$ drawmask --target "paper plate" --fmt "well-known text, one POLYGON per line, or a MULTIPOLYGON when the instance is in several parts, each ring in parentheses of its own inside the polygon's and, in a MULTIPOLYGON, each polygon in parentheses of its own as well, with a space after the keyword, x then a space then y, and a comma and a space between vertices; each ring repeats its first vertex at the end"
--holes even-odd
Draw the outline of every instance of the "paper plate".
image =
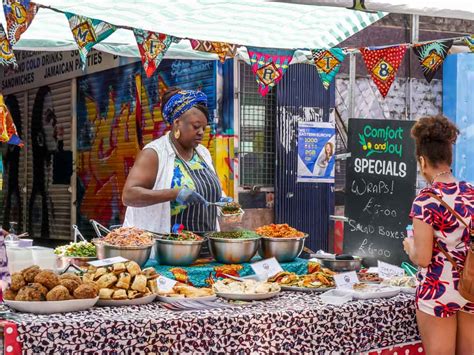
POLYGON ((351 293, 354 299, 362 300, 369 299, 384 298, 388 298, 396 296, 400 291, 400 288, 396 287, 389 287, 385 286, 387 287, 382 287, 378 290, 376 291, 365 291, 365 292, 353 290, 347 290, 347 292, 351 293))
POLYGON ((143 305, 148 304, 154 301, 157 295, 153 294, 151 295, 135 299, 117 300, 106 300, 102 299, 97 302, 97 306, 110 307, 126 306, 139 305, 143 305))
POLYGON ((187 298, 181 297, 169 297, 165 296, 157 295, 157 300, 166 303, 173 303, 179 301, 188 301, 186 300, 193 301, 212 301, 217 299, 217 296, 215 295, 200 297, 187 298))
POLYGON ((416 294, 416 287, 399 287, 401 293, 412 294, 416 294))
POLYGON ((78 299, 59 301, 17 301, 3 300, 7 305, 13 309, 22 312, 38 314, 43 314, 64 313, 69 312, 82 311, 90 308, 94 306, 97 302, 99 297, 91 299, 78 299))
POLYGON ((250 301, 253 300, 262 300, 271 298, 277 296, 280 292, 281 291, 277 291, 275 292, 256 294, 246 294, 224 293, 216 293, 217 296, 227 299, 232 300, 250 301))
POLYGON ((325 292, 330 290, 335 289, 335 287, 319 288, 312 287, 314 288, 307 287, 289 286, 280 285, 282 291, 289 291, 308 292, 315 292, 320 293, 325 292))

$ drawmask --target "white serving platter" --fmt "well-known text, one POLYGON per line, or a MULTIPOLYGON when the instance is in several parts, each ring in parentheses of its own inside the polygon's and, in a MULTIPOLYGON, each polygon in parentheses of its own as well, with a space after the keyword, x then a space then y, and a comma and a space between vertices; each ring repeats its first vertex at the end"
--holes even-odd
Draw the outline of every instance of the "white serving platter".
POLYGON ((5 304, 14 309, 21 312, 39 314, 45 314, 62 313, 80 311, 86 310, 93 307, 97 303, 99 298, 98 297, 90 299, 78 299, 58 301, 18 301, 4 300, 5 304))
POLYGON ((280 292, 281 291, 276 291, 275 292, 265 293, 253 294, 249 294, 227 293, 222 293, 216 292, 216 295, 225 299, 232 300, 250 301, 257 300, 263 300, 271 298, 277 296, 280 292))
POLYGON ((141 305, 149 304, 155 300, 156 296, 157 295, 153 294, 148 296, 132 299, 118 300, 106 300, 102 299, 97 302, 97 306, 110 307, 126 306, 141 305))

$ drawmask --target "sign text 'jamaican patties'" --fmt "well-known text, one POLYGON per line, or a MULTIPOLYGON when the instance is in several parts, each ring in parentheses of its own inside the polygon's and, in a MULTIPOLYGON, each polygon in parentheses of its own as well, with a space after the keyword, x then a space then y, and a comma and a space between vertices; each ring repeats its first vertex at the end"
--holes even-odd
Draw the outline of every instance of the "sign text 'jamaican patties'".
POLYGON ((365 257, 365 263, 369 265, 376 265, 378 259, 394 264, 407 260, 407 256, 403 250, 402 242, 406 235, 406 226, 410 223, 409 214, 415 191, 417 169, 414 142, 410 135, 410 131, 414 121, 358 119, 349 119, 349 138, 348 149, 351 155, 347 163, 345 216, 349 219, 344 229, 344 252, 365 257))

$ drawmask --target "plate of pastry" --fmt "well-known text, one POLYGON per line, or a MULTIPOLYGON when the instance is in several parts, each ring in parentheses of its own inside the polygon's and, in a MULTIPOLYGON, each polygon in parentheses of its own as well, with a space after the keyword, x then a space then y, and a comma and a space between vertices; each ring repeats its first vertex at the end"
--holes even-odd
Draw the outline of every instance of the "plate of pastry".
POLYGON ((95 283, 99 289, 99 300, 96 306, 117 306, 140 305, 151 303, 155 300, 157 291, 157 285, 156 280, 159 276, 154 268, 147 268, 142 270, 136 262, 132 261, 122 263, 116 263, 107 267, 90 267, 86 274, 83 275, 83 279, 95 283))
POLYGON ((238 281, 230 279, 224 279, 218 281, 213 285, 213 289, 218 296, 226 299, 233 300, 249 301, 252 300, 262 300, 271 298, 276 296, 281 292, 281 287, 276 283, 251 280, 238 281))
POLYGON ((213 301, 217 298, 215 294, 211 288, 198 288, 188 285, 181 283, 177 283, 170 292, 165 293, 159 292, 157 296, 157 300, 163 302, 168 303, 172 303, 177 301, 186 300, 213 301))

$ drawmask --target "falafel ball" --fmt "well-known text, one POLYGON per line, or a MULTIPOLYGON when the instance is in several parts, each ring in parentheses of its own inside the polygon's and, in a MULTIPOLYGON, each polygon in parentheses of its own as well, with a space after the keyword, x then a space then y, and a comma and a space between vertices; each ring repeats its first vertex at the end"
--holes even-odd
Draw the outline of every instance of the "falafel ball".
POLYGON ((9 288, 4 291, 3 292, 3 299, 8 300, 15 300, 17 293, 18 292, 14 291, 10 288, 9 288))
POLYGON ((42 272, 41 271, 40 267, 36 265, 34 265, 22 270, 21 273, 27 283, 31 283, 34 282, 34 279, 38 273, 42 272))
POLYGON ((53 272, 49 270, 43 270, 35 276, 34 282, 36 283, 40 283, 41 284, 50 290, 59 285, 59 279, 58 275, 53 272))
POLYGON ((72 294, 73 294, 75 289, 76 289, 82 284, 75 280, 69 279, 60 279, 60 285, 61 285, 67 288, 71 295, 72 294))
POLYGON ((90 284, 83 284, 74 290, 74 297, 78 299, 83 299, 96 298, 98 294, 97 288, 94 285, 90 284))
POLYGON ((65 280, 65 279, 69 280, 73 280, 79 283, 80 284, 82 283, 82 279, 78 275, 71 273, 65 273, 59 276, 60 281, 61 280, 65 280))
POLYGON ((13 273, 11 276, 11 284, 10 288, 14 291, 19 291, 22 287, 26 286, 26 283, 22 275, 23 274, 16 272, 18 273, 13 273))
POLYGON ((44 301, 45 297, 41 291, 36 288, 32 286, 28 285, 21 288, 18 292, 15 298, 15 301, 44 301))
POLYGON ((36 283, 31 283, 27 286, 29 286, 34 288, 43 294, 46 299, 47 292, 48 294, 48 289, 44 286, 42 284, 36 283))
POLYGON ((54 301, 69 300, 72 298, 68 290, 65 286, 59 285, 49 291, 46 297, 47 302, 48 301, 54 301))

